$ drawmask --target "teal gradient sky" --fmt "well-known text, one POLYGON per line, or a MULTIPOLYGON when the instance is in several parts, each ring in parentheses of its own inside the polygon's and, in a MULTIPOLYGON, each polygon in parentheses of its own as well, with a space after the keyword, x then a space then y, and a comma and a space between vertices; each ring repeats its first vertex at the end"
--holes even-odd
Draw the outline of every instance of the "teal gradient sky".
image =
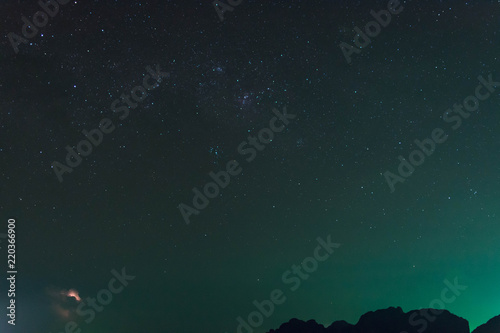
MULTIPOLYGON (((500 182, 500 85, 456 131, 442 119, 444 112, 474 93, 480 75, 500 81, 498 1, 400 1, 405 8, 348 64, 338 44, 353 43, 354 30, 373 19, 369 11, 385 9, 388 1, 244 1, 220 20, 210 1, 97 1, 67 5, 45 30, 15 56, 7 39, 1 60, 0 155, 2 181, 0 203, 3 221, 15 216, 19 259, 18 332, 60 332, 67 321, 73 320, 86 332, 236 332, 238 316, 245 318, 277 288, 287 297, 254 332, 264 333, 294 318, 313 319, 327 326, 339 319, 355 324, 363 313, 398 305, 405 311, 428 307, 432 300, 440 298, 446 279, 468 286, 446 309, 468 320, 472 330, 500 313, 500 214, 498 205, 500 182), (136 277, 90 324, 76 314, 77 301, 47 291, 77 289, 81 298, 94 297, 111 280, 110 270, 123 268, 136 277), (230 160, 237 160, 243 170, 187 225, 177 207, 181 202, 192 206, 193 188, 201 188, 211 180, 208 173, 224 170, 230 160), (74 146, 106 116, 117 126, 61 183, 50 166, 55 160, 64 163, 67 145, 74 146), (388 170, 396 174, 400 155, 407 158, 416 147, 414 140, 428 139, 435 128, 442 128, 449 137, 392 193, 383 175, 388 170), (122 120, 110 108, 112 102, 141 83, 147 67, 158 65, 170 75, 122 120), (281 276, 313 254, 319 237, 328 238, 342 245, 292 292, 281 276), (238 145, 268 126, 275 112, 284 108, 296 117, 249 163, 238 151, 238 145)), ((4 20, 5 31, 20 31, 20 16, 37 11, 36 4, 8 0, 0 9, 9 14, 4 20)), ((0 331, 10 330, 0 321, 0 331)))

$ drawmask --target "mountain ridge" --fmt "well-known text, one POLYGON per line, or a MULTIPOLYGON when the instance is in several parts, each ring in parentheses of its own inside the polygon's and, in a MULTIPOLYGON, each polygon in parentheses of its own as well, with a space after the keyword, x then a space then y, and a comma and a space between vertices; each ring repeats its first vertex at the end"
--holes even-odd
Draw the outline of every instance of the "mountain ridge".
POLYGON ((279 328, 270 330, 266 333, 500 333, 500 315, 493 317, 484 324, 479 326, 471 332, 468 321, 463 318, 453 314, 447 310, 426 308, 404 312, 401 307, 388 307, 390 308, 370 311, 361 316, 356 324, 350 324, 343 320, 333 322, 330 326, 326 327, 312 319, 307 321, 300 320, 296 318, 292 318, 288 322, 281 324, 279 328))

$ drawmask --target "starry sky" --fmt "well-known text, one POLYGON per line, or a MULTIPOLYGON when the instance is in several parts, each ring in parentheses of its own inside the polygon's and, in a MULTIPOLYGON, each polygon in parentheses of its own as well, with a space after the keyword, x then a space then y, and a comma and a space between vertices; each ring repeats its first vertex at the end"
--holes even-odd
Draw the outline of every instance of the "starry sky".
MULTIPOLYGON (((0 322, 2 332, 63 332, 67 322, 74 322, 84 332, 236 332, 239 317, 245 318, 277 288, 287 297, 253 332, 264 333, 295 317, 328 325, 337 319, 355 323, 364 312, 400 305, 404 311, 426 307, 440 296, 446 280, 468 286, 446 309, 468 320, 472 329, 500 313, 499 173, 500 85, 455 129, 443 117, 455 104, 474 94, 481 77, 500 81, 499 54, 500 3, 496 1, 400 1, 400 10, 369 44, 355 50, 347 61, 340 43, 354 46, 355 29, 375 20, 369 11, 387 10, 389 1, 243 0, 221 14, 211 1, 170 0, 128 1, 97 0, 68 2, 16 50, 8 34, 22 36, 23 16, 31 20, 40 7, 36 1, 8 0, 1 3, 0 100, 0 233, 7 233, 7 218, 16 218, 17 260, 17 327, 0 322), (414 141, 429 138, 437 127, 448 136, 404 182, 398 182, 392 192, 384 173, 398 175, 399 155, 406 160, 417 147, 414 141), (201 189, 212 180, 209 174, 226 170, 229 161, 237 163, 241 171, 186 223, 179 204, 193 207, 193 188, 201 189), (293 292, 282 275, 314 254, 319 238, 340 244, 293 292), (109 287, 109 282, 124 269, 133 278, 92 318, 78 314, 77 307, 109 287), (106 118, 101 144, 78 156, 80 163, 59 178, 53 164, 66 165, 67 146, 72 150, 106 118), (293 115, 266 144, 255 144, 253 160, 241 150, 270 123, 277 112, 293 115), (121 99, 143 83, 147 74, 155 87, 139 102, 121 99)), ((1 283, 0 308, 6 309, 6 283, 1 283)), ((1 258, 6 257, 6 243, 0 243, 1 258)), ((5 276, 6 259, 2 259, 2 281, 5 276)))

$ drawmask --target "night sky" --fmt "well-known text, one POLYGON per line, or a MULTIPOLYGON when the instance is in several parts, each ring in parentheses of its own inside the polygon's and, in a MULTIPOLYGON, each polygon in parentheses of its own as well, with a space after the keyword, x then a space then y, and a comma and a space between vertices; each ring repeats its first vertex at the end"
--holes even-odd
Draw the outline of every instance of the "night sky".
POLYGON ((467 287, 445 309, 468 320, 472 329, 500 313, 500 205, 500 84, 499 55, 500 3, 496 1, 401 1, 390 18, 378 16, 384 26, 358 48, 353 39, 381 10, 388 10, 388 1, 221 0, 216 7, 212 1, 115 1, 109 0, 63 1, 29 39, 22 35, 23 15, 30 21, 41 8, 37 1, 9 0, 2 1, 0 57, 0 234, 6 234, 8 218, 16 219, 16 326, 7 324, 7 241, 1 237, 0 332, 65 332, 65 324, 86 333, 181 332, 237 332, 239 316, 247 323, 257 304, 274 296, 282 301, 253 331, 263 333, 294 317, 327 325, 338 319, 355 324, 364 312, 400 305, 404 311, 429 307, 447 285, 445 281, 467 287), (88 297, 107 303, 93 312, 88 297), (428 145, 421 154, 416 139, 428 145), (196 194, 209 184, 207 197, 196 194), (411 160, 420 165, 401 170, 411 160), (97 145, 87 143, 84 131, 97 145))

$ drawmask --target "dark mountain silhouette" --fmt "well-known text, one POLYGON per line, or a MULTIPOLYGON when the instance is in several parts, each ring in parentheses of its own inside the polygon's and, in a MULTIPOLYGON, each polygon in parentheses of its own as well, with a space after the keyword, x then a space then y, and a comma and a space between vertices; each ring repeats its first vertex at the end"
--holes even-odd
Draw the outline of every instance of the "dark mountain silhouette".
MULTIPOLYGON (((469 324, 466 320, 453 314, 446 310, 428 309, 413 310, 406 313, 399 307, 390 307, 390 308, 367 313, 361 316, 357 324, 353 325, 343 321, 336 321, 327 328, 313 320, 305 322, 297 319, 292 319, 288 322, 281 325, 278 329, 269 331, 268 333, 470 333, 469 324)), ((500 315, 491 319, 485 324, 478 327, 471 333, 500 333, 500 315)))
POLYGON ((278 330, 272 330, 268 333, 290 333, 299 332, 318 333, 322 333, 326 332, 324 326, 315 322, 313 319, 306 322, 293 318, 288 323, 282 324, 278 330))
POLYGON ((479 326, 471 333, 496 333, 500 332, 500 315, 495 317, 491 319, 485 324, 479 326))

